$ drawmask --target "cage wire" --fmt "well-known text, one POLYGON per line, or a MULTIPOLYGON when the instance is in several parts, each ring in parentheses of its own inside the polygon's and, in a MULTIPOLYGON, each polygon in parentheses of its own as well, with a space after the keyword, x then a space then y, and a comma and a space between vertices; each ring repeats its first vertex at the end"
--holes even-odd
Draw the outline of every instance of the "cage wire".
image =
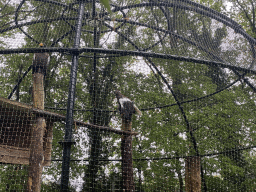
POLYGON ((255 147, 255 48, 256 42, 238 23, 224 15, 206 6, 187 0, 110 1, 111 13, 97 0, 78 1, 42 0, 0 0, 0 80, 1 91, 0 98, 0 168, 0 191, 175 191, 255 191, 256 186, 255 147))

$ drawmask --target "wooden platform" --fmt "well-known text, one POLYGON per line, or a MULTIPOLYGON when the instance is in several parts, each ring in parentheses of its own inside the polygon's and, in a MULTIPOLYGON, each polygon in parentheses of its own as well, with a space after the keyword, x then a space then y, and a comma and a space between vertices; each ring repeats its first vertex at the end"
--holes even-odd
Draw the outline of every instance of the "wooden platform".
MULTIPOLYGON (((51 154, 53 133, 52 130, 54 122, 61 121, 65 121, 66 117, 62 115, 55 113, 49 111, 36 109, 31 105, 26 104, 11 100, 0 97, 0 163, 25 164, 29 164, 31 139, 31 133, 37 117, 44 117, 46 122, 46 128, 44 138, 44 166, 49 166, 51 162, 51 154)), ((75 125, 85 127, 89 129, 98 129, 102 131, 110 132, 121 135, 136 135, 137 133, 135 132, 119 130, 110 127, 102 126, 95 125, 76 120, 74 120, 75 125)))
MULTIPOLYGON (((31 134, 37 115, 33 111, 33 106, 14 101, 9 100, 4 98, 0 98, 0 163, 23 164, 29 164, 31 139, 31 134)), ((47 126, 45 131, 44 140, 44 166, 49 166, 51 161, 52 137, 52 126, 54 121, 46 117, 47 126)))
POLYGON ((22 148, 10 146, 4 145, 0 145, 0 162, 3 163, 20 164, 24 164, 28 165, 29 163, 30 152, 29 148, 22 148))

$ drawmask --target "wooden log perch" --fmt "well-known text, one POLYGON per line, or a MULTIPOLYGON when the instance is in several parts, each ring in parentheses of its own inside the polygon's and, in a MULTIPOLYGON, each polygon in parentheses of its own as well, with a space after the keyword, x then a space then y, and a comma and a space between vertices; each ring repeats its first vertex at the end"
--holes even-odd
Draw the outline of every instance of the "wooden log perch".
MULTIPOLYGON (((77 126, 81 126, 85 127, 89 129, 98 129, 102 131, 106 131, 115 133, 121 135, 137 135, 138 133, 139 132, 135 132, 124 130, 118 130, 114 128, 105 126, 101 126, 88 123, 77 120, 74 120, 74 122, 76 125, 77 126)), ((48 119, 52 119, 54 121, 63 121, 67 118, 65 116, 55 113, 42 110, 33 108, 32 107, 31 112, 32 112, 39 116, 42 116, 48 119)))
MULTIPOLYGON (((134 180, 133 175, 133 171, 132 152, 132 135, 130 135, 126 134, 128 135, 123 135, 121 141, 121 147, 122 165, 122 172, 123 186, 123 190, 126 192, 134 192, 135 190, 134 180)), ((122 130, 124 131, 128 131, 128 132, 132 130, 132 123, 131 121, 127 121, 124 119, 122 119, 122 130)))
MULTIPOLYGON (((6 108, 14 109, 18 111, 19 111, 20 114, 24 113, 25 114, 29 113, 28 114, 32 113, 31 115, 27 116, 28 115, 23 115, 22 118, 22 123, 24 124, 25 120, 28 125, 27 121, 33 120, 31 119, 34 118, 32 114, 33 114, 37 117, 43 117, 45 118, 47 122, 52 122, 65 121, 66 117, 63 115, 56 113, 39 109, 38 108, 34 108, 30 105, 22 103, 21 103, 4 98, 0 98, 0 108, 2 104, 6 108)), ((138 135, 138 132, 128 131, 118 130, 114 128, 106 126, 100 126, 92 124, 77 120, 73 120, 76 125, 77 126, 81 126, 85 127, 89 129, 99 129, 103 131, 106 131, 114 133, 121 135, 138 135)), ((5 113, 5 118, 8 118, 7 111, 1 111, 5 113)), ((13 117, 12 119, 9 120, 13 120, 13 117)))
POLYGON ((30 151, 29 168, 29 173, 28 184, 29 192, 40 192, 41 184, 41 178, 43 166, 44 159, 43 144, 43 137, 46 126, 45 119, 41 117, 40 117, 36 120, 36 124, 34 126, 32 134, 31 147, 30 151))
MULTIPOLYGON (((44 160, 44 153, 43 144, 44 142, 43 137, 46 129, 46 125, 45 118, 43 117, 37 117, 34 124, 32 129, 31 140, 30 154, 29 163, 29 171, 28 184, 27 184, 29 192, 40 192, 41 186, 41 178, 44 160)), ((33 71, 33 107, 42 110, 44 110, 44 79, 45 73, 40 69, 47 65, 47 63, 43 62, 40 57, 41 57, 40 53, 36 54, 35 54, 33 62, 33 69, 37 69, 33 71)))
POLYGON ((201 183, 200 166, 200 157, 198 156, 189 156, 191 157, 186 157, 185 162, 185 186, 186 192, 201 192, 201 183))
POLYGON ((49 122, 47 122, 47 128, 48 128, 45 133, 45 137, 43 138, 45 138, 44 143, 44 160, 43 165, 46 166, 50 166, 51 162, 51 152, 52 148, 53 132, 53 122, 51 121, 49 122))
POLYGON ((44 108, 44 96, 45 98, 44 93, 44 74, 40 73, 37 73, 33 74, 33 104, 34 108, 37 108, 43 110, 44 108))

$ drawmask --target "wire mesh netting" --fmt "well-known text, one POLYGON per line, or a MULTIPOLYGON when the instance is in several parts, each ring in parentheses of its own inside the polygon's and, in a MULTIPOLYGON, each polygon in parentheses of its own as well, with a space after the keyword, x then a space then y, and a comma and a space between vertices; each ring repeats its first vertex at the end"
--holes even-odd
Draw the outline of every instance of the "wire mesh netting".
MULTIPOLYGON (((188 191, 256 191, 255 126, 255 52, 256 40, 246 33, 242 26, 220 12, 224 12, 224 4, 209 2, 203 5, 187 0, 110 1, 111 12, 98 0, 61 1, 57 0, 0 0, 0 86, 1 90, 0 97, 0 191, 188 191)), ((253 4, 246 8, 254 8, 253 4)))

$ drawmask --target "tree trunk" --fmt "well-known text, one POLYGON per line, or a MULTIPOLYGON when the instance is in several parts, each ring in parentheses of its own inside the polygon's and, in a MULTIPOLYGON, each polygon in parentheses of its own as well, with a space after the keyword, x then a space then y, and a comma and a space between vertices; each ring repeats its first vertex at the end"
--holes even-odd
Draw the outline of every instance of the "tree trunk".
POLYGON ((196 156, 192 156, 194 157, 187 157, 185 160, 185 180, 186 186, 185 184, 186 192, 201 192, 201 179, 200 170, 201 172, 200 165, 200 157, 196 156))

